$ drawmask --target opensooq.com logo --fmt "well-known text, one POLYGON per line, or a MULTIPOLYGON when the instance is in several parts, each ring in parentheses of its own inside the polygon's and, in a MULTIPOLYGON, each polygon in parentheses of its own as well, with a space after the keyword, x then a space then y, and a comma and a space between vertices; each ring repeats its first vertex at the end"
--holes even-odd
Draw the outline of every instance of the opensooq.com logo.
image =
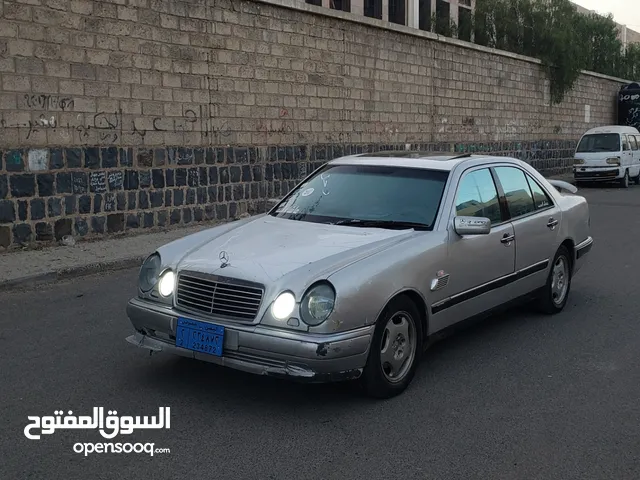
MULTIPOLYGON (((77 429, 98 429, 104 439, 112 439, 120 434, 128 435, 139 429, 170 429, 170 407, 160 407, 158 416, 134 416, 118 416, 116 411, 109 410, 105 418, 104 413, 104 407, 93 407, 93 415, 79 416, 74 416, 72 411, 68 411, 68 415, 64 416, 64 412, 60 410, 54 411, 54 416, 28 416, 29 423, 24 429, 24 435, 30 440, 39 440, 42 435, 51 434, 58 430, 77 429), (39 434, 31 431, 35 429, 39 429, 39 434)), ((154 443, 123 443, 76 443, 73 447, 74 452, 88 454, 93 452, 100 453, 140 453, 144 452, 153 456, 154 453, 169 453, 169 448, 154 448, 154 443)))

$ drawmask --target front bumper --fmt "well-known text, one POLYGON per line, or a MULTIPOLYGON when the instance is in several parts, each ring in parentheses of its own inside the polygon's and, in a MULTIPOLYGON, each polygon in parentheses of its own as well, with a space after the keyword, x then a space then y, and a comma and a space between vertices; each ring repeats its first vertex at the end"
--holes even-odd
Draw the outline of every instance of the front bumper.
POLYGON ((573 272, 574 274, 578 272, 584 264, 586 255, 590 252, 594 242, 593 238, 590 235, 588 238, 576 246, 574 250, 575 251, 574 266, 573 272))
MULTIPOLYGON (((368 326, 342 333, 323 335, 294 332, 257 325, 240 325, 218 320, 212 323, 225 327, 223 353, 221 357, 188 350, 175 345, 177 317, 183 316, 171 307, 133 298, 127 304, 127 314, 137 333, 125 339, 136 346, 155 352, 161 351, 205 361, 255 374, 292 377, 302 380, 321 382, 353 379, 359 377, 366 363, 374 326, 368 326)), ((210 320, 189 314, 188 318, 207 322, 210 320)))
POLYGON ((574 167, 574 179, 577 181, 600 181, 604 182, 617 180, 623 177, 625 169, 621 167, 612 166, 610 167, 603 167, 599 168, 589 167, 574 167))

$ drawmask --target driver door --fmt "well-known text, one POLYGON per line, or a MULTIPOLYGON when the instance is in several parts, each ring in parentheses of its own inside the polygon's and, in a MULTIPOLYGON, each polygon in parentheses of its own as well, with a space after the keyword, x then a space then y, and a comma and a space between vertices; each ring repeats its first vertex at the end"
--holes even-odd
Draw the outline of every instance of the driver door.
POLYGON ((447 262, 449 280, 446 287, 447 297, 432 306, 433 326, 438 330, 502 304, 504 300, 503 285, 506 277, 515 272, 515 251, 514 228, 510 221, 506 221, 500 205, 498 191, 490 169, 485 166, 466 171, 459 181, 449 222, 447 262), (487 217, 491 220, 492 227, 489 234, 459 236, 455 230, 453 220, 455 216, 487 217))

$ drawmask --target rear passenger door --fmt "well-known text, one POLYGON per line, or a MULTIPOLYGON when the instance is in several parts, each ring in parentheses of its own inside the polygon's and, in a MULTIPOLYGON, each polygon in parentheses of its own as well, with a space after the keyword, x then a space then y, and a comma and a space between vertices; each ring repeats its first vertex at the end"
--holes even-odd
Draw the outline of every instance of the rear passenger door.
POLYGON ((560 210, 551 197, 537 181, 523 170, 514 166, 495 167, 495 173, 506 200, 511 222, 514 229, 516 251, 515 270, 519 279, 526 279, 525 284, 536 284, 541 279, 543 285, 546 278, 547 268, 552 261, 557 248, 559 227, 562 218, 560 210))

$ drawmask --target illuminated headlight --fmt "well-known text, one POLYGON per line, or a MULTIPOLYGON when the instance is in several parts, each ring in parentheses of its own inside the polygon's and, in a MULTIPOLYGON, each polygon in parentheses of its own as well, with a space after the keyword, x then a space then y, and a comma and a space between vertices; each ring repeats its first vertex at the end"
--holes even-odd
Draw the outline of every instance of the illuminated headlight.
POLYGON ((316 326, 326 321, 331 314, 333 310, 335 302, 335 292, 333 288, 330 284, 324 282, 315 285, 310 288, 304 296, 301 303, 300 310, 302 319, 307 325, 316 326))
POLYGON ((144 261, 139 273, 139 288, 144 292, 149 292, 156 284, 161 267, 161 261, 160 256, 155 252, 144 261))
POLYGON ((282 320, 286 319, 293 313, 296 303, 294 295, 290 292, 282 292, 276 299, 273 303, 271 308, 272 310, 272 315, 278 320, 282 320))
POLYGON ((574 159, 574 165, 581 165, 585 163, 583 159, 574 159))
POLYGON ((619 157, 611 157, 613 158, 608 158, 606 161, 607 164, 616 165, 620 166, 620 161, 619 157))
POLYGON ((161 277, 158 285, 158 289, 161 296, 167 297, 173 294, 175 287, 175 275, 173 271, 167 270, 161 277))

